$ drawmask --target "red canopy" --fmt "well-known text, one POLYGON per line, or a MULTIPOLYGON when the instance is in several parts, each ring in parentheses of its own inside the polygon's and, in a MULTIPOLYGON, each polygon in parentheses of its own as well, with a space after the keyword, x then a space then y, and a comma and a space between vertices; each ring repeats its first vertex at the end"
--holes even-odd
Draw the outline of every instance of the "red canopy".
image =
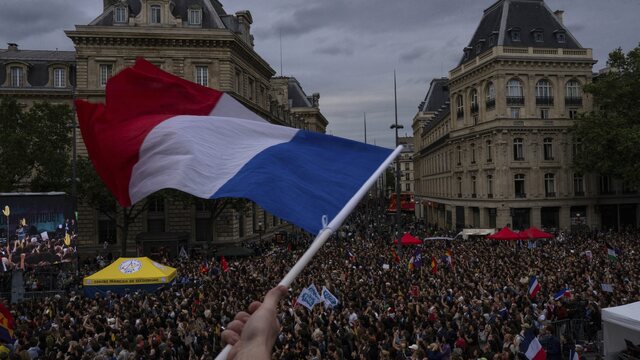
POLYGON ((519 234, 514 232, 507 227, 506 226, 496 233, 492 235, 487 236, 488 239, 503 240, 517 240, 526 239, 529 237, 523 234, 519 234))
MULTIPOLYGON (((409 233, 405 233, 401 239, 400 244, 404 246, 411 245, 418 245, 423 244, 421 240, 413 236, 409 233)), ((397 240, 398 239, 394 240, 394 244, 397 244, 397 240)))
POLYGON ((524 235, 525 234, 531 239, 539 239, 543 238, 545 239, 552 238, 555 236, 551 234, 540 230, 534 227, 532 227, 524 231, 524 235))

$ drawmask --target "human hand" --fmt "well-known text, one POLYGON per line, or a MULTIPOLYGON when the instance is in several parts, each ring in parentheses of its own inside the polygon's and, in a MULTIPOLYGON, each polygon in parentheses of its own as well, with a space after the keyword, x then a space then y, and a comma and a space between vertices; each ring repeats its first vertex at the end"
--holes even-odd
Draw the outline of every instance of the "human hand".
POLYGON ((281 299, 285 297, 288 291, 286 287, 279 285, 268 292, 263 303, 257 301, 250 304, 248 308, 248 312, 239 312, 221 335, 222 343, 231 345, 232 347, 227 357, 228 360, 239 359, 245 359, 258 360, 271 358, 271 352, 280 328, 280 326, 276 318, 276 308, 281 299))

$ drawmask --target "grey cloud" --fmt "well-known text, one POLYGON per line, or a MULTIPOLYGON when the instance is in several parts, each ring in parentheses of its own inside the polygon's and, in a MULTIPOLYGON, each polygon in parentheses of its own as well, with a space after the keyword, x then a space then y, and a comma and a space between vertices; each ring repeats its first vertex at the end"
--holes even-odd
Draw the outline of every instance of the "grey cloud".
POLYGON ((425 48, 420 47, 418 48, 411 49, 408 51, 404 52, 400 54, 400 60, 404 62, 411 62, 421 58, 427 53, 427 49, 425 48))
POLYGON ((346 45, 329 45, 325 46, 316 48, 313 52, 317 54, 320 54, 334 56, 340 55, 345 56, 349 56, 353 55, 354 51, 353 47, 346 45))

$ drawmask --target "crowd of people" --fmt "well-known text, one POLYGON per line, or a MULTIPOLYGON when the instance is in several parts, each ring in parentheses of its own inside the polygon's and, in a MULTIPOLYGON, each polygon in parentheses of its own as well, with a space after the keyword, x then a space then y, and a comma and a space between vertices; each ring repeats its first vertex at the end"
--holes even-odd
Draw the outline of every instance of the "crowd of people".
MULTIPOLYGON (((280 327, 272 353, 272 359, 443 359, 520 359, 519 343, 525 330, 535 332, 546 349, 548 359, 566 358, 569 348, 574 348, 576 340, 595 341, 600 327, 600 309, 640 300, 640 232, 567 233, 555 240, 538 241, 535 247, 507 242, 478 239, 468 240, 437 241, 422 244, 422 265, 416 264, 410 270, 409 263, 417 247, 395 247, 383 210, 376 208, 361 208, 351 216, 342 231, 325 245, 294 283, 276 310, 280 327), (326 287, 340 301, 334 308, 317 304, 310 311, 297 301, 298 294, 312 283, 318 288, 326 287), (534 297, 529 296, 529 281, 534 275, 542 287, 534 297), (607 257, 607 247, 615 249, 617 259, 607 257), (553 295, 562 289, 569 290, 557 301, 553 295)), ((261 256, 228 260, 228 266, 222 266, 219 258, 192 256, 188 259, 153 259, 179 269, 175 282, 154 293, 134 293, 87 298, 75 292, 38 301, 29 301, 9 306, 16 320, 15 343, 5 346, 19 359, 213 359, 222 348, 221 333, 238 312, 245 310, 252 301, 259 300, 278 283, 306 249, 312 237, 297 233, 281 245, 267 241, 260 244, 261 256)), ((416 223, 405 226, 419 237, 442 235, 436 228, 416 223)), ((0 358, 9 353, 0 348, 0 358)))

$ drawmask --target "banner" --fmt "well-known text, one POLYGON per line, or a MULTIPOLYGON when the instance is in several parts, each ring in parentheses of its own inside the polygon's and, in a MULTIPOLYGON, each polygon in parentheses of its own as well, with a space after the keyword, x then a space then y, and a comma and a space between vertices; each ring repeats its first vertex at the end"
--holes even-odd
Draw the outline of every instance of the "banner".
POLYGON ((308 310, 312 310, 314 306, 316 303, 316 298, 313 293, 308 289, 310 288, 304 288, 300 294, 297 299, 297 303, 301 304, 307 308, 308 310))
POLYGON ((313 305, 323 302, 322 296, 320 294, 314 284, 312 284, 307 288, 315 298, 315 304, 313 305))
POLYGON ((338 305, 339 301, 327 288, 323 286, 322 291, 322 297, 325 303, 325 307, 328 308, 332 308, 338 305))

